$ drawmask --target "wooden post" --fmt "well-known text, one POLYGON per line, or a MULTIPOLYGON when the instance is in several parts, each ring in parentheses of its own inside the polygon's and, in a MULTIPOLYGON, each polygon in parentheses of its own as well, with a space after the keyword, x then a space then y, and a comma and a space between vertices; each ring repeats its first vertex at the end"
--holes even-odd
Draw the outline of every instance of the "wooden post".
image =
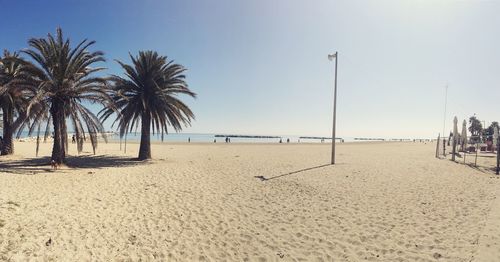
POLYGON ((443 155, 446 159, 446 140, 447 139, 443 138, 443 155))
POLYGON ((453 137, 452 146, 452 159, 450 160, 455 161, 456 149, 456 141, 455 137, 453 137))
POLYGON ((464 160, 464 164, 466 164, 466 159, 465 161, 467 150, 465 149, 463 150, 463 154, 464 158, 463 156, 464 160))
POLYGON ((496 171, 496 175, 499 175, 500 169, 500 143, 498 140, 497 142, 497 162, 496 171))
POLYGON ((479 148, 478 149, 479 144, 477 142, 476 146, 476 150, 475 163, 476 168, 477 166, 477 160, 479 148))
POLYGON ((435 157, 438 158, 439 158, 439 146, 440 138, 440 134, 438 134, 436 149, 436 152, 435 157))

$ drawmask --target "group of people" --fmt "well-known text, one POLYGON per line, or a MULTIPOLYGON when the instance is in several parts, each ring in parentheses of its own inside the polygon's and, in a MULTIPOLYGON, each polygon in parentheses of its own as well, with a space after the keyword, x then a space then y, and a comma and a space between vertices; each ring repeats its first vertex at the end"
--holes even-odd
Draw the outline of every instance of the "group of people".
MULTIPOLYGON (((225 143, 231 143, 231 141, 230 137, 225 137, 225 143)), ((287 138, 286 141, 286 143, 290 143, 290 138, 287 138)), ((190 143, 191 141, 190 137, 189 136, 187 142, 190 143)), ((281 139, 280 137, 279 143, 283 143, 282 137, 281 139)), ((216 143, 217 141, 214 137, 213 143, 216 143)), ((324 138, 322 138, 321 141, 322 144, 324 142, 324 138)), ((344 139, 341 139, 342 144, 344 141, 344 139)), ((300 139, 298 139, 297 142, 300 143, 300 139)), ((73 142, 74 140, 74 135, 73 137, 73 142)))
MULTIPOLYGON (((76 136, 74 135, 72 135, 72 142, 73 144, 76 143, 76 136)), ((86 137, 84 137, 82 138, 84 139, 80 138, 81 139, 84 141, 86 141, 86 137)))
MULTIPOLYGON (((288 143, 290 143, 290 139, 288 137, 286 141, 288 143)), ((283 143, 281 138, 280 137, 279 143, 283 143)))
MULTIPOLYGON (((226 137, 225 139, 225 143, 231 143, 231 141, 229 137, 226 137)), ((216 143, 217 141, 214 137, 213 143, 216 143)))

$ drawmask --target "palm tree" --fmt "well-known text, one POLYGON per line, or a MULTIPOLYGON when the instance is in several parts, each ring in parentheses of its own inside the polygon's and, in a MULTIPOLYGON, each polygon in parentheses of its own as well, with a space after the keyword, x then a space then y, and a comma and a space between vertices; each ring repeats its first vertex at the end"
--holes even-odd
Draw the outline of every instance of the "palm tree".
POLYGON ((158 55, 155 51, 140 51, 138 56, 134 57, 130 55, 132 66, 117 61, 125 71, 125 78, 114 75, 110 77, 112 85, 113 108, 109 107, 104 109, 100 113, 103 121, 116 112, 117 116, 113 124, 117 122, 121 138, 125 136, 141 123, 141 139, 138 160, 151 159, 150 135, 152 126, 153 133, 161 133, 162 141, 164 133, 168 133, 167 125, 171 125, 176 132, 182 130, 183 125, 188 126, 194 117, 193 111, 176 96, 180 93, 196 98, 196 94, 189 89, 183 73, 187 70, 182 66, 171 61, 167 61, 167 57, 158 55))
POLYGON ((483 127, 480 120, 474 115, 469 118, 469 123, 470 125, 468 129, 472 135, 470 140, 473 141, 480 142, 481 140, 480 136, 482 132, 483 128, 483 127))
POLYGON ((100 67, 92 68, 94 64, 105 61, 102 51, 91 52, 87 49, 96 42, 84 40, 72 49, 69 39, 64 40, 62 30, 58 28, 55 37, 49 33, 47 38, 33 38, 28 41, 30 48, 22 51, 35 61, 30 73, 36 80, 37 95, 32 99, 27 111, 33 115, 30 127, 30 132, 36 128, 40 133, 40 125, 45 122, 45 138, 50 134, 50 122, 52 122, 54 137, 52 155, 51 159, 59 164, 65 162, 68 144, 66 119, 69 119, 73 127, 77 142, 77 150, 81 153, 83 146, 83 141, 88 134, 94 153, 97 146, 97 136, 100 132, 105 140, 103 125, 94 114, 82 103, 100 104, 104 106, 110 101, 105 78, 93 76, 104 68, 100 67), (87 135, 84 127, 87 129, 87 135))
POLYGON ((28 63, 19 57, 19 53, 16 52, 12 53, 4 49, 3 57, 0 58, 0 105, 2 113, 3 141, 1 148, 1 155, 14 154, 14 149, 13 138, 15 130, 24 119, 25 114, 25 110, 29 103, 30 99, 33 95, 32 89, 21 83, 28 78, 30 74, 26 74, 26 70, 28 63), (16 122, 14 122, 14 117, 17 116, 16 122))
POLYGON ((499 123, 497 121, 493 121, 488 128, 483 129, 482 132, 483 137, 485 137, 490 141, 494 140, 493 139, 494 129, 495 127, 499 128, 499 123))

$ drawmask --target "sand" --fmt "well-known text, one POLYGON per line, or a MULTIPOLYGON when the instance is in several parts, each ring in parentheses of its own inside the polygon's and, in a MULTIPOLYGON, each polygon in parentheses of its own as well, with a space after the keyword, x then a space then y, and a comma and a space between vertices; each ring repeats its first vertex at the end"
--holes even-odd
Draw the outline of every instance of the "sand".
MULTIPOLYGON (((153 161, 141 163, 128 160, 137 154, 138 144, 128 144, 127 155, 119 150, 119 144, 100 144, 95 157, 88 152, 82 156, 69 158, 70 167, 51 172, 46 159, 34 159, 34 142, 16 142, 16 156, 0 157, 0 260, 79 261, 149 260, 168 261, 470 261, 499 261, 500 247, 500 180, 488 169, 495 161, 490 155, 480 156, 481 169, 434 158, 435 143, 347 143, 338 145, 337 165, 329 167, 330 145, 323 144, 153 144, 153 161), (262 181, 255 176, 263 176, 269 180, 262 181)), ((52 145, 43 144, 40 155, 48 157, 52 145)), ((75 146, 70 144, 70 154, 75 154, 75 146)))

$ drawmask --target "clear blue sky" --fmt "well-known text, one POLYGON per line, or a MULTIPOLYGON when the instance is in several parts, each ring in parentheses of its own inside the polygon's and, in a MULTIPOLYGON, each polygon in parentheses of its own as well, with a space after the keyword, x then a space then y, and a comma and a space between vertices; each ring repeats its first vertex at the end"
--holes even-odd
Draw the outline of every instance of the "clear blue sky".
POLYGON ((237 1, 133 1, 129 0, 97 1, 22 1, 0 0, 2 23, 0 30, 0 49, 18 50, 27 47, 27 38, 41 37, 61 26, 66 34, 75 42, 87 38, 98 41, 94 48, 106 52, 108 73, 121 74, 113 59, 129 62, 127 55, 145 49, 153 49, 186 66, 189 86, 200 96, 195 100, 185 98, 196 114, 196 121, 184 132, 214 132, 252 134, 327 135, 331 132, 333 89, 333 63, 327 60, 327 53, 339 51, 338 108, 338 136, 390 137, 434 137, 443 130, 444 86, 449 83, 447 130, 451 129, 452 118, 455 114, 461 120, 475 113, 484 121, 500 120, 500 115, 493 111, 500 102, 500 1, 313 1, 267 0, 237 1))

